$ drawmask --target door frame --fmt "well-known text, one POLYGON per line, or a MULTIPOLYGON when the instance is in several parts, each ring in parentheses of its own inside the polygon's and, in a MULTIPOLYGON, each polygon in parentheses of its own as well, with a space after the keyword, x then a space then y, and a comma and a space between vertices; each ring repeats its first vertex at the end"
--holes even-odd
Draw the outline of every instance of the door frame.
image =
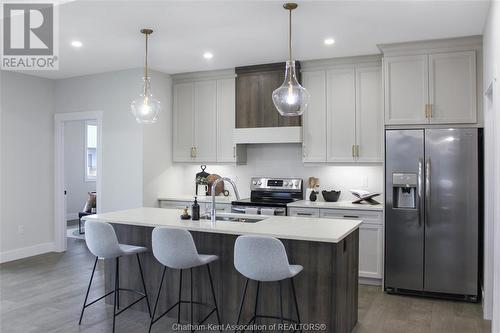
POLYGON ((102 196, 102 127, 103 111, 84 111, 82 112, 72 112, 55 114, 54 119, 55 123, 54 130, 54 218, 54 250, 57 252, 64 252, 67 248, 66 204, 66 199, 64 193, 65 188, 64 165, 64 126, 65 122, 72 121, 96 120, 97 126, 97 171, 96 184, 97 200, 96 205, 99 212, 101 206, 102 196))

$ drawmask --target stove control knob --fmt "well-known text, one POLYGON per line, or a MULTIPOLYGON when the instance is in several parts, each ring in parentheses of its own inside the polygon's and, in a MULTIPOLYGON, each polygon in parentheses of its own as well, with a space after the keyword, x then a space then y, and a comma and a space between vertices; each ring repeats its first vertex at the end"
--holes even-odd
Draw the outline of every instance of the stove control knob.
POLYGON ((285 181, 284 184, 284 186, 288 186, 288 182, 285 181))
POLYGON ((287 185, 289 186, 293 186, 293 183, 291 182, 287 185))
POLYGON ((257 185, 257 181, 253 180, 255 181, 252 181, 253 186, 254 185, 257 185))
POLYGON ((259 185, 262 185, 262 182, 260 181, 259 180, 257 184, 259 185))

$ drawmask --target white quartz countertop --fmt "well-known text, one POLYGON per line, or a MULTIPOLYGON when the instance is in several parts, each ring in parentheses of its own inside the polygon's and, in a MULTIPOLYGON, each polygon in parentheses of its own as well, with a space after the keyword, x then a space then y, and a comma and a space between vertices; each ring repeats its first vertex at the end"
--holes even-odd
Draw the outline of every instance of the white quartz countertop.
POLYGON ((301 200, 288 204, 287 207, 309 208, 332 209, 341 209, 358 210, 362 210, 383 211, 383 204, 373 205, 366 203, 358 204, 354 204, 350 201, 327 202, 323 201, 317 201, 313 202, 311 201, 301 200))
POLYGON ((240 235, 250 234, 259 235, 266 235, 284 239, 337 243, 359 227, 363 220, 291 217, 283 216, 270 216, 261 221, 254 223, 249 223, 222 221, 217 221, 213 224, 208 220, 193 221, 180 219, 182 209, 148 208, 142 207, 133 209, 86 216, 83 220, 94 220, 112 223, 151 227, 163 226, 193 231, 240 235))
MULTIPOLYGON (((194 196, 196 195, 192 194, 194 195, 182 195, 167 197, 159 197, 158 200, 161 201, 182 201, 193 202, 194 200, 194 196)), ((232 204, 230 203, 235 200, 236 200, 234 197, 230 196, 216 196, 216 203, 232 204)), ((213 202, 210 200, 212 200, 211 196, 197 196, 197 201, 200 203, 209 203, 213 202)))

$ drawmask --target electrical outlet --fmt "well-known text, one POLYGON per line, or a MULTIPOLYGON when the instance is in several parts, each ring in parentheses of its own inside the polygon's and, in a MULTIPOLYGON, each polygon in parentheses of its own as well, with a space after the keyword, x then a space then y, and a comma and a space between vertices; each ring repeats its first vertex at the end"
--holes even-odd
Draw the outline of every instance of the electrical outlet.
POLYGON ((18 232, 19 234, 23 234, 24 232, 24 225, 18 225, 18 232))
POLYGON ((364 176, 362 179, 362 187, 364 188, 368 188, 368 177, 364 176))

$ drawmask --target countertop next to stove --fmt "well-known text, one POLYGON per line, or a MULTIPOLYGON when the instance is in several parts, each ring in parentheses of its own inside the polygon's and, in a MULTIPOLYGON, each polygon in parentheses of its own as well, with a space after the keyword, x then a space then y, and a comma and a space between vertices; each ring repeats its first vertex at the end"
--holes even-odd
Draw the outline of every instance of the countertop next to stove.
POLYGON ((308 208, 333 209, 341 209, 358 210, 362 210, 383 211, 383 204, 373 205, 366 203, 358 204, 354 204, 350 201, 327 202, 323 201, 316 201, 314 202, 305 200, 301 200, 288 204, 287 207, 308 208))
POLYGON ((247 234, 272 236, 276 238, 319 242, 334 243, 339 242, 358 228, 363 220, 290 217, 286 216, 271 216, 255 223, 249 223, 222 221, 218 221, 213 224, 208 220, 193 221, 180 219, 181 210, 177 209, 153 208, 139 208, 86 216, 84 220, 94 220, 113 223, 149 227, 162 226, 201 232, 226 234, 241 235, 247 234))

